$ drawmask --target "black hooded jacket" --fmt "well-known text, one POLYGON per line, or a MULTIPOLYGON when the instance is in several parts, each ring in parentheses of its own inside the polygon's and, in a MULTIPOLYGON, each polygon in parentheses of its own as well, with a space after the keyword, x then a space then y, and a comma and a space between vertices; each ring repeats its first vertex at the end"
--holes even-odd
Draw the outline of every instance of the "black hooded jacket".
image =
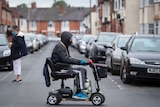
POLYGON ((57 62, 71 64, 78 64, 78 65, 80 64, 80 60, 76 59, 71 57, 69 52, 68 48, 71 43, 70 40, 72 36, 72 34, 68 32, 63 32, 61 36, 61 42, 58 43, 53 50, 52 55, 52 62, 53 60, 55 70, 60 71, 58 70, 64 69, 68 69, 72 66, 68 65, 58 65, 56 64, 57 62))

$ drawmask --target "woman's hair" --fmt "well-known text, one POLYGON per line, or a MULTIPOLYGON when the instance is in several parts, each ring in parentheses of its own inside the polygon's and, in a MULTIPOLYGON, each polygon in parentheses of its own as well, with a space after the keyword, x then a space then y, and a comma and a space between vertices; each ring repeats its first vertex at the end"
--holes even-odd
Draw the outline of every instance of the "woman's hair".
POLYGON ((12 28, 12 30, 14 30, 18 31, 19 29, 17 25, 13 25, 12 28))

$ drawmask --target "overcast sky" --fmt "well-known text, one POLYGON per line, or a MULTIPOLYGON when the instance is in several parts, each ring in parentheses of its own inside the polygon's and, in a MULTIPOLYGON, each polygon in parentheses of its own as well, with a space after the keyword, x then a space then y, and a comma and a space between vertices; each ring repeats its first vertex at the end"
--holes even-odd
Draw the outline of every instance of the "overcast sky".
MULTIPOLYGON (((54 1, 55 0, 5 0, 9 2, 9 6, 11 7, 15 7, 20 4, 25 3, 29 6, 27 7, 30 7, 30 3, 35 1, 37 3, 37 7, 51 7, 54 1)), ((89 7, 90 5, 90 0, 64 0, 66 3, 72 6, 79 7, 89 7)), ((96 4, 97 0, 91 0, 91 4, 92 6, 96 4)))

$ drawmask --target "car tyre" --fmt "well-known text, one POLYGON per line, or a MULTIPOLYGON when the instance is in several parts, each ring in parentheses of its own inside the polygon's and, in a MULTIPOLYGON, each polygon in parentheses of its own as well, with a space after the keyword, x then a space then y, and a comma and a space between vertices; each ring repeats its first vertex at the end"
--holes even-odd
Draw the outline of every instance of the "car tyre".
POLYGON ((127 75, 128 70, 127 67, 128 66, 124 66, 123 68, 122 66, 121 76, 122 82, 126 84, 130 84, 132 80, 131 79, 129 75, 127 75))
POLYGON ((11 61, 10 66, 8 66, 8 70, 11 71, 13 70, 13 61, 12 63, 11 61))
POLYGON ((117 74, 116 70, 113 69, 113 62, 111 57, 111 73, 112 75, 116 75, 117 74))

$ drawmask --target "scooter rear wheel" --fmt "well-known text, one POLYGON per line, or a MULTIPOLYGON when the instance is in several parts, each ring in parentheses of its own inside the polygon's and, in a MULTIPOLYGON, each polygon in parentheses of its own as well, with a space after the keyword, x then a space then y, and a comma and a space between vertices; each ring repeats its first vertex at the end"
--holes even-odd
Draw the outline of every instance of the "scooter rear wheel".
POLYGON ((104 95, 103 95, 100 93, 94 93, 96 94, 92 95, 91 100, 93 105, 94 105, 98 106, 104 103, 105 99, 104 95))

